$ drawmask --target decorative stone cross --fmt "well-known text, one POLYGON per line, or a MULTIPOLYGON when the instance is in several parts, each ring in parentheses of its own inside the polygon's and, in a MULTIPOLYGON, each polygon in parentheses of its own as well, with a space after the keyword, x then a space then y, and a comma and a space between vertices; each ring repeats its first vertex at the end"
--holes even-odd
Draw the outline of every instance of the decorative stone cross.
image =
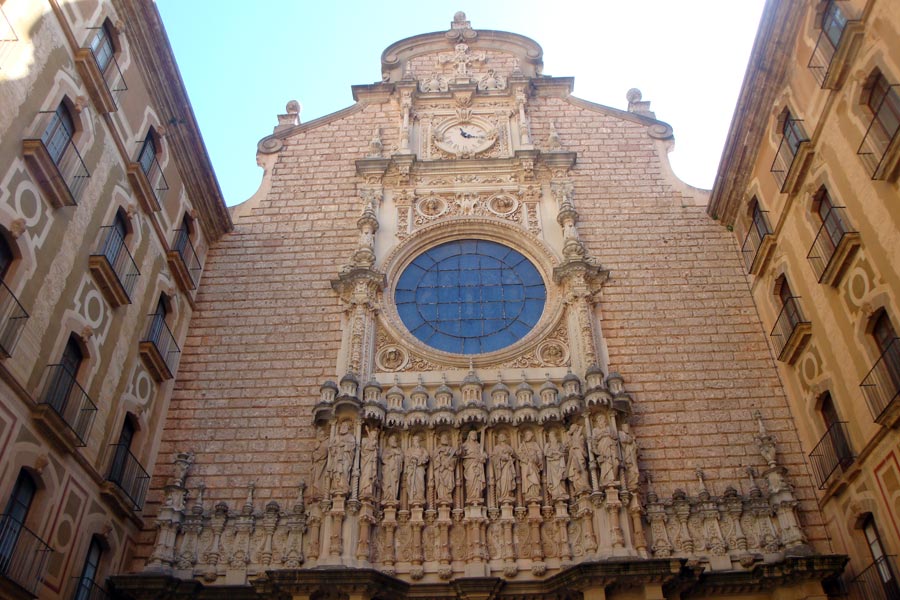
POLYGON ((452 63, 456 63, 457 76, 469 76, 469 66, 476 62, 483 62, 487 59, 484 51, 473 53, 469 53, 469 46, 464 43, 455 44, 455 52, 451 54, 449 53, 440 54, 438 58, 440 64, 452 63))

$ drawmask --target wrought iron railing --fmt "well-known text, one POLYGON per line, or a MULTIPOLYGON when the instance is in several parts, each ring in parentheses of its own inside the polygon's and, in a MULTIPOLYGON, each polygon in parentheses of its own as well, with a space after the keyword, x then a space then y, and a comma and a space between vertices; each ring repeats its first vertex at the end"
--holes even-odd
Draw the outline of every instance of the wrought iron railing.
POLYGON ((772 234, 766 215, 768 211, 756 211, 753 220, 750 224, 749 228, 741 249, 748 272, 752 271, 752 268, 758 252, 764 238, 772 234))
POLYGON ((847 225, 849 221, 844 206, 834 206, 828 212, 823 220, 816 237, 808 253, 807 257, 810 262, 820 283, 845 235, 855 232, 849 230, 847 225))
POLYGON ((132 257, 118 228, 114 226, 103 226, 100 230, 98 243, 92 255, 104 257, 116 275, 120 284, 127 294, 131 298, 134 287, 139 277, 140 273, 132 257))
POLYGON ((155 197, 161 205, 164 201, 169 188, 163 173, 163 171, 156 157, 154 157, 148 162, 140 161, 141 169, 147 177, 155 197))
POLYGON ((853 462, 855 457, 849 444, 846 426, 846 422, 835 422, 829 428, 809 455, 815 476, 820 489, 824 488, 833 474, 840 468, 844 468, 853 462))
POLYGON ((3 514, 0 518, 0 575, 11 581, 31 594, 35 595, 44 573, 45 567, 49 556, 52 551, 49 545, 11 515, 3 514))
POLYGON ((124 444, 112 444, 113 458, 107 480, 117 485, 132 503, 134 510, 142 509, 149 483, 150 477, 139 462, 130 451, 129 447, 124 444))
POLYGON ((72 580, 72 592, 69 597, 73 600, 109 600, 109 594, 91 579, 84 577, 74 577, 72 580))
POLYGON ((98 67, 102 74, 104 82, 116 106, 118 106, 120 94, 128 89, 120 68, 114 55, 109 55, 105 66, 101 63, 93 49, 89 49, 98 67))
POLYGON ((49 405, 60 417, 76 436, 81 446, 86 445, 94 417, 98 410, 86 392, 76 380, 74 375, 62 364, 48 365, 44 389, 39 398, 39 404, 49 405))
POLYGON ((825 87, 833 65, 835 55, 844 41, 844 34, 848 20, 843 11, 832 1, 826 4, 822 16, 821 31, 808 65, 820 87, 825 87))
POLYGON ((77 203, 78 198, 88 182, 90 175, 71 137, 57 136, 52 140, 44 140, 46 132, 55 130, 64 126, 59 123, 60 118, 57 111, 41 111, 34 130, 41 132, 41 136, 34 138, 28 138, 41 143, 55 164, 60 176, 68 188, 73 200, 77 203), (60 146, 47 147, 48 141, 56 142, 63 139, 64 143, 60 146))
POLYGON ((176 230, 174 242, 172 248, 178 253, 188 272, 194 287, 198 283, 202 268, 192 243, 189 232, 186 227, 176 230))
POLYGON ((809 140, 799 124, 803 122, 796 119, 790 119, 784 128, 792 135, 783 134, 772 165, 770 170, 777 182, 781 192, 785 192, 789 173, 799 150, 800 144, 809 140))
POLYGON ((900 600, 900 589, 893 564, 894 556, 881 556, 860 573, 852 582, 853 598, 861 600, 900 600))
POLYGON ((792 336, 799 325, 803 323, 809 323, 804 318, 798 302, 799 297, 788 297, 784 303, 780 311, 770 335, 776 350, 776 356, 780 357, 792 336))
POLYGON ((16 297, 4 282, 0 281, 0 354, 11 356, 20 336, 28 317, 27 313, 21 305, 16 297))
POLYGON ((874 113, 866 133, 857 152, 864 164, 872 179, 883 179, 885 175, 885 159, 888 150, 900 129, 900 89, 900 85, 895 84, 890 86, 880 102, 877 109, 874 113))
POLYGON ((863 380, 860 385, 875 420, 879 418, 892 403, 900 397, 900 338, 894 338, 888 345, 872 368, 863 380))
POLYGON ((175 338, 168 326, 163 315, 158 313, 149 315, 149 321, 144 335, 140 342, 151 342, 163 359, 170 373, 174 376, 181 351, 175 340, 175 338))

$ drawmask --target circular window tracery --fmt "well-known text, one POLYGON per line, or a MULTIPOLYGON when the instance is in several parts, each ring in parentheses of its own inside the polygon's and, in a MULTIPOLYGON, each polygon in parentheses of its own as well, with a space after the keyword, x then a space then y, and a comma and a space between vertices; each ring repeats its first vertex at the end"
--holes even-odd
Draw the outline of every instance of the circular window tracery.
POLYGON ((543 279, 535 266, 519 252, 494 241, 467 239, 443 243, 419 254, 404 270, 400 276, 395 290, 395 301, 401 321, 416 338, 435 349, 458 354, 481 354, 505 348, 525 336, 539 322, 546 300, 546 291, 543 279))

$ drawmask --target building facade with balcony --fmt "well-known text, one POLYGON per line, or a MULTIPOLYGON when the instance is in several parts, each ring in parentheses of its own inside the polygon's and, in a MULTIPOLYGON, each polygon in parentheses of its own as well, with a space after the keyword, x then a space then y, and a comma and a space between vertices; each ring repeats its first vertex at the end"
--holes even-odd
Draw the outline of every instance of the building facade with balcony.
POLYGON ((157 13, 152 3, 133 1, 6 0, 0 8, 0 342, 0 596, 14 598, 106 598, 105 578, 124 569, 147 523, 142 513, 188 323, 195 309, 196 289, 208 247, 232 226, 157 13))
POLYGON ((799 434, 818 487, 817 498, 836 551, 851 557, 842 585, 855 598, 900 598, 897 575, 900 534, 900 327, 900 89, 900 4, 883 0, 768 1, 707 211, 734 232, 745 257, 752 293, 764 326, 772 328, 770 340, 799 434))

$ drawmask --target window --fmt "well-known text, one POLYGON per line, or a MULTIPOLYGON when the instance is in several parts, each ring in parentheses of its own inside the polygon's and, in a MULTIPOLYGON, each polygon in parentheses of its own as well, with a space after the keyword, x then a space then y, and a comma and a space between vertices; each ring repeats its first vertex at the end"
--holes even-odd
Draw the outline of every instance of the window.
POLYGON ((151 315, 151 319, 147 334, 146 339, 155 343, 159 347, 164 333, 168 333, 168 328, 166 323, 166 319, 168 312, 164 298, 161 296, 158 301, 155 311, 151 315))
POLYGON ((14 257, 12 250, 8 242, 4 236, 0 235, 0 280, 5 280, 6 275, 13 261, 14 257))
POLYGON ((888 410, 900 396, 900 342, 897 337, 895 329, 886 311, 882 310, 872 319, 871 334, 879 355, 877 360, 860 385, 876 422, 890 425, 892 411, 888 410))
POLYGON ((459 240, 439 245, 422 253, 407 266, 398 280, 395 299, 400 318, 413 336, 431 347, 448 352, 467 354, 486 353, 509 346, 523 337, 537 324, 543 311, 546 294, 544 282, 536 267, 519 252, 495 242, 484 240, 459 240))
POLYGON ((880 352, 884 367, 893 386, 893 390, 896 394, 900 387, 900 342, 897 341, 897 335, 892 323, 886 312, 882 311, 875 321, 872 332, 873 337, 880 352))
POLYGON ((791 155, 795 155, 799 149, 800 143, 807 140, 806 136, 801 127, 800 121, 791 117, 789 112, 783 123, 782 132, 783 138, 790 151, 791 155))
POLYGON ((869 516, 864 523, 863 530, 873 563, 869 570, 875 569, 870 575, 868 584, 873 584, 871 591, 876 593, 868 597, 895 600, 900 599, 900 590, 890 562, 890 557, 886 556, 879 533, 873 518, 869 516))
POLYGON ((791 291, 787 280, 783 279, 778 291, 778 295, 782 306, 782 312, 785 316, 791 329, 804 320, 803 319, 797 302, 791 291))
POLYGON ((37 489, 35 482, 27 472, 22 470, 19 474, 5 509, 0 532, 0 573, 7 574, 11 565, 16 557, 16 548, 25 525, 26 520, 37 489))
POLYGON ((108 478, 111 481, 122 484, 126 476, 126 470, 131 446, 135 433, 135 427, 129 418, 125 418, 117 443, 115 445, 115 450, 108 478))
POLYGON ((97 586, 96 582, 100 559, 102 554, 102 547, 96 536, 91 541, 82 571, 81 575, 78 579, 76 589, 73 600, 93 600, 96 596, 93 595, 97 586))
POLYGON ((852 456, 843 425, 839 418, 830 393, 826 392, 823 396, 820 411, 825 427, 826 432, 830 435, 835 457, 838 463, 844 466, 852 462, 852 456))
POLYGON ((149 176, 157 155, 156 143, 154 142, 152 130, 145 139, 138 157, 138 161, 144 174, 149 176))
POLYGON ((74 122, 69 110, 62 101, 50 119, 49 123, 42 135, 41 139, 54 163, 59 165, 69 144, 71 143, 75 130, 74 122))
POLYGON ((113 36, 108 24, 104 23, 98 30, 92 41, 90 47, 99 68, 101 72, 105 72, 111 63, 115 53, 113 42, 113 36))
POLYGON ((822 17, 822 32, 830 42, 832 47, 836 48, 839 44, 843 31, 847 23, 847 19, 834 0, 830 0, 826 5, 822 17))
POLYGON ((885 138, 892 139, 900 126, 900 96, 897 92, 896 87, 891 85, 881 72, 876 72, 868 89, 865 104, 874 117, 872 126, 877 127, 885 138))
POLYGON ((71 335, 66 344, 59 362, 52 371, 51 380, 45 402, 51 405, 58 414, 63 415, 69 414, 68 405, 72 393, 77 386, 77 375, 84 358, 83 353, 78 342, 71 335))

